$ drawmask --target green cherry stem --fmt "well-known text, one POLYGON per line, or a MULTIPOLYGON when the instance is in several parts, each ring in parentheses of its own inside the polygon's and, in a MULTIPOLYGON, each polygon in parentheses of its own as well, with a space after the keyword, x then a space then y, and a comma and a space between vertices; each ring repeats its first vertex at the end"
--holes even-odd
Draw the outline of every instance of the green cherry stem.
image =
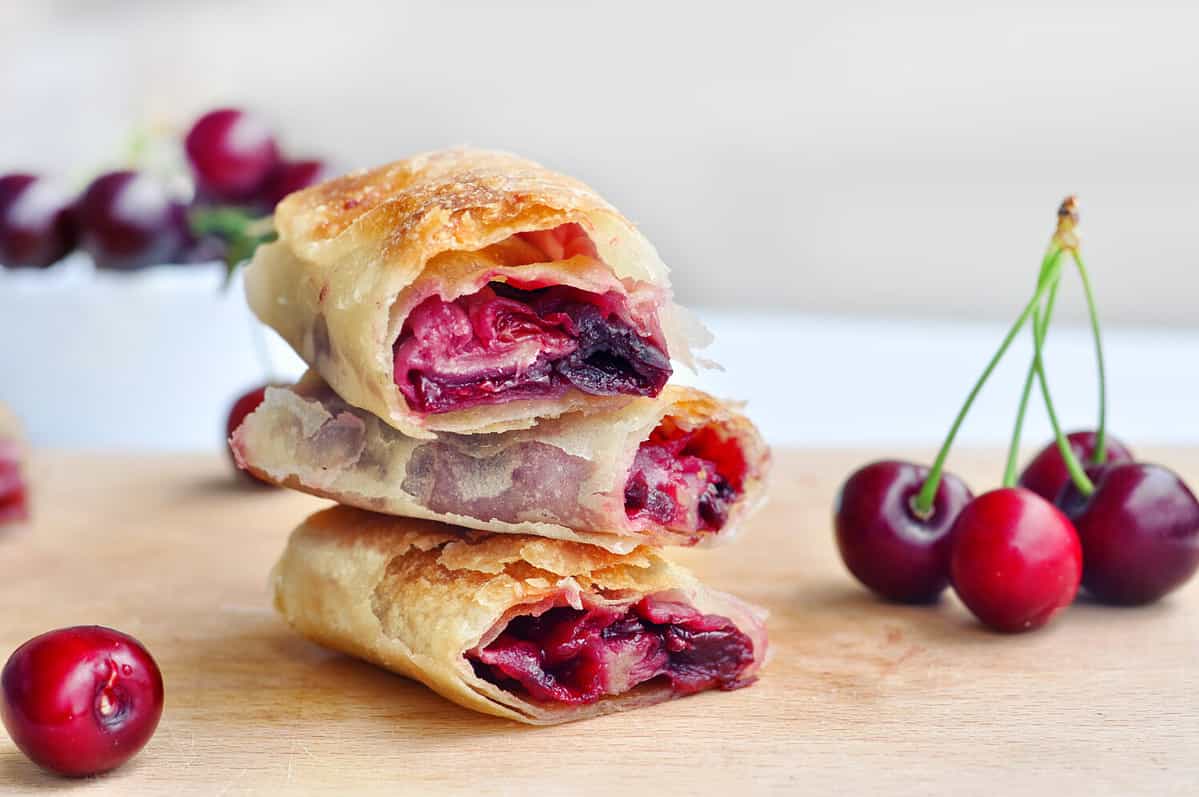
POLYGON ((1097 308, 1089 275, 1077 246, 1070 251, 1084 289, 1094 342, 1098 375, 1099 416, 1093 455, 1094 464, 1103 464, 1107 458, 1106 441, 1106 382, 1105 363, 1097 308))
MULTIPOLYGON (((1035 355, 1030 362, 1022 389, 1002 483, 1004 487, 1011 487, 1016 485, 1019 450, 1028 404, 1037 373, 1035 355)), ((1039 318, 1034 313, 1034 326, 1032 332, 1035 341, 1039 329, 1043 341, 1045 337, 1053 314, 1060 280, 1050 286, 1043 314, 1039 318)))
POLYGON ((997 350, 972 388, 956 417, 920 491, 911 501, 911 509, 919 517, 931 517, 936 494, 947 457, 961 425, 978 394, 1019 332, 1038 308, 1055 276, 1060 274, 1060 255, 1048 269, 1047 279, 1040 280, 1036 292, 1011 327, 997 350))
POLYGON ((1089 497, 1094 491, 1094 485, 1086 474, 1080 462, 1073 452, 1069 443, 1061 428, 1052 400, 1043 362, 1043 346, 1044 338, 1039 309, 1034 311, 1034 364, 1046 408, 1059 450, 1072 480, 1082 494, 1089 497))

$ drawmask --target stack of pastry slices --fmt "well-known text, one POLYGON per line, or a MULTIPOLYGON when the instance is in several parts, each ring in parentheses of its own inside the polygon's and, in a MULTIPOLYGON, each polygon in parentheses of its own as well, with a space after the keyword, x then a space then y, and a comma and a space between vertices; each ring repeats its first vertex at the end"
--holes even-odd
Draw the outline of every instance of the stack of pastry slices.
POLYGON ((668 384, 674 362, 692 364, 687 321, 672 299, 666 269, 647 239, 585 184, 510 154, 455 149, 427 154, 309 188, 288 197, 276 210, 277 241, 259 249, 245 275, 249 304, 311 367, 295 386, 273 389, 230 439, 238 463, 262 479, 339 502, 309 518, 293 533, 272 577, 277 608, 299 634, 418 680, 466 708, 530 723, 556 723, 754 682, 766 655, 764 611, 707 587, 661 554, 660 547, 725 541, 759 500, 770 455, 755 427, 734 408, 696 390, 668 384))

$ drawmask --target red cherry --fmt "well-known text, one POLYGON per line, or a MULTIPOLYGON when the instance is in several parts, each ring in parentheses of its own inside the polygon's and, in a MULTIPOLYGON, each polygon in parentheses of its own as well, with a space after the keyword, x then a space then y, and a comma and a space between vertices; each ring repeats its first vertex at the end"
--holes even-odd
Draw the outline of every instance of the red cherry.
POLYGON ((0 177, 0 265, 11 267, 46 267, 60 260, 74 248, 77 238, 77 233, 72 210, 74 198, 53 182, 28 174, 10 174, 0 177))
MULTIPOLYGON (((265 392, 269 385, 265 385, 246 392, 237 399, 229 410, 226 427, 226 440, 230 439, 235 431, 249 414, 256 410, 265 398, 265 392)), ((269 483, 260 479, 248 470, 237 469, 238 474, 243 478, 257 485, 274 486, 269 483)), ((232 452, 230 448, 229 452, 232 459, 232 452)))
POLYGON ((1199 568, 1199 503, 1184 482, 1169 469, 1152 464, 1125 463, 1095 468, 1089 471, 1095 484, 1095 492, 1085 498, 1071 483, 1063 491, 1058 503, 1075 524, 1084 552, 1083 587, 1100 601, 1124 605, 1152 603, 1184 584, 1199 568))
POLYGON ((87 776, 111 770, 135 755, 153 735, 163 710, 163 684, 161 674, 152 657, 138 641, 118 631, 98 626, 80 626, 47 632, 28 641, 11 654, 0 678, 3 693, 0 714, 12 740, 31 760, 45 768, 69 776, 87 776))
POLYGON ((0 525, 26 521, 29 517, 27 487, 22 473, 20 449, 16 442, 8 440, 0 440, 0 525))
POLYGON ((171 262, 176 259, 188 241, 186 214, 183 204, 172 199, 161 184, 149 176, 129 171, 118 171, 102 175, 91 183, 76 206, 81 230, 83 247, 90 253, 100 268, 131 269, 171 262))
POLYGON ((1069 519, 1052 504, 1026 489, 1016 487, 993 490, 975 499, 961 512, 951 532, 952 544, 950 571, 954 589, 965 605, 985 624, 1000 631, 1015 632, 1030 630, 1043 626, 1059 611, 1070 604, 1076 595, 1082 570, 1082 553, 1078 537, 1069 519))
POLYGON ((902 602, 917 603, 934 601, 948 584, 949 532, 960 511, 973 497, 963 481, 944 472, 935 497, 932 514, 926 518, 918 517, 910 504, 928 476, 928 468, 910 462, 882 461, 867 465, 852 474, 842 487, 835 504, 834 521, 838 550, 848 569, 861 583, 884 598, 902 602))
MULTIPOLYGON (((1018 481, 1018 485, 1034 492, 1049 501, 1054 501, 1070 480, 1069 474, 1056 441, 1048 443, 1024 469, 1018 481)), ((1095 449, 1096 435, 1094 431, 1075 431, 1066 436, 1071 449, 1084 466, 1091 464, 1095 449)), ((1107 456, 1106 463, 1115 464, 1134 461, 1133 455, 1127 446, 1109 434, 1106 445, 1107 456)))
POLYGON ((289 194, 320 182, 325 177, 326 167, 323 161, 313 159, 311 160, 279 161, 268 175, 265 182, 258 192, 259 201, 266 212, 273 212, 277 204, 289 194))
POLYGON ((185 138, 185 149, 201 195, 207 195, 214 199, 234 202, 251 198, 263 183, 279 158, 276 142, 268 126, 256 116, 237 109, 224 108, 205 113, 195 123, 185 138))

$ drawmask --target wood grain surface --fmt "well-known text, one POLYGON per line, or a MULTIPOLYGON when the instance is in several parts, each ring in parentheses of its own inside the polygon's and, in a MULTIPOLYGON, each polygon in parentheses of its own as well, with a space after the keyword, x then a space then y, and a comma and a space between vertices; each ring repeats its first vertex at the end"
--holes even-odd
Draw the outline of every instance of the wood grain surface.
MULTIPOLYGON (((770 502, 730 548, 676 554, 714 585, 769 607, 773 656, 758 685, 732 693, 711 693, 585 723, 540 729, 470 713, 419 685, 297 639, 270 610, 266 575, 292 526, 323 502, 294 493, 236 486, 222 457, 41 453, 32 465, 37 486, 34 525, 0 533, 0 656, 45 629, 83 623, 108 624, 139 637, 159 661, 166 683, 166 710, 157 734, 143 752, 125 767, 95 780, 66 781, 38 770, 5 738, 0 739, 0 793, 61 790, 81 794, 203 794, 380 793, 585 794, 1195 794, 1199 789, 1199 583, 1148 609, 1118 610, 1080 602, 1044 631, 1009 638, 980 629, 952 597, 933 608, 889 607, 870 598, 842 571, 831 541, 829 515, 835 489, 845 474, 872 454, 781 451, 770 502)), ((984 488, 1001 468, 997 453, 957 456, 952 465, 975 486, 984 488)), ((1195 482, 1199 480, 1199 451, 1151 452, 1195 482)))

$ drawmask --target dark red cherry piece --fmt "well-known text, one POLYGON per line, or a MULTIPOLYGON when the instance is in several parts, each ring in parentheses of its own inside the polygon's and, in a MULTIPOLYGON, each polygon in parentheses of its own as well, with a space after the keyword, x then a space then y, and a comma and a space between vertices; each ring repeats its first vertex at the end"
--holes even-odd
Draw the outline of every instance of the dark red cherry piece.
POLYGON ((1112 604, 1135 605, 1153 602, 1183 585, 1199 568, 1199 502, 1184 482, 1171 470, 1157 465, 1138 463, 1124 463, 1091 469, 1095 492, 1086 498, 1070 483, 1059 498, 1059 504, 1075 524, 1084 552, 1083 587, 1098 600, 1112 604))
POLYGON ((99 626, 81 626, 51 631, 29 640, 11 655, 0 676, 0 717, 17 747, 38 765, 67 776, 87 776, 114 769, 136 754, 154 734, 163 710, 163 684, 161 674, 152 657, 138 641, 120 632, 99 626))
MULTIPOLYGON (((1050 501, 1055 501, 1070 479, 1069 474, 1056 441, 1050 441, 1025 468, 1019 477, 1018 485, 1031 491, 1050 501)), ((1074 454, 1084 466, 1091 464, 1095 449, 1096 435, 1094 431, 1075 431, 1066 436, 1074 454)), ((1106 446, 1106 464, 1115 464, 1133 461, 1133 456, 1128 447, 1119 440, 1108 434, 1106 446)))
POLYGON ((63 258, 75 247, 77 232, 72 209, 75 198, 52 181, 29 174, 8 174, 0 177, 0 266, 13 267, 46 267, 63 258))
POLYGON ((127 270, 171 262, 177 259, 189 240, 184 204, 171 198, 163 185, 150 176, 130 171, 118 171, 105 174, 94 180, 81 197, 76 207, 81 232, 83 248, 91 254, 99 268, 127 270))
POLYGON ((842 487, 835 503, 834 520, 836 541, 843 561, 857 580, 882 597, 899 602, 919 603, 934 601, 948 585, 949 532, 960 511, 970 502, 972 495, 964 482, 951 474, 944 472, 936 494, 932 514, 925 519, 917 515, 911 505, 928 474, 928 468, 905 461, 881 461, 864 466, 849 477, 842 487))
POLYGON ((995 489, 976 498, 959 515, 952 531, 951 578, 955 590, 963 602, 980 621, 998 631, 1019 632, 1041 627, 1073 600, 1077 592, 1082 570, 1082 552, 1078 537, 1069 519, 1054 505, 1023 487, 995 489))
POLYGON ((197 120, 185 138, 185 150, 196 180, 198 193, 208 199, 233 202, 251 199, 279 160, 277 145, 269 127, 258 116, 236 109, 224 108, 208 112, 197 120))

